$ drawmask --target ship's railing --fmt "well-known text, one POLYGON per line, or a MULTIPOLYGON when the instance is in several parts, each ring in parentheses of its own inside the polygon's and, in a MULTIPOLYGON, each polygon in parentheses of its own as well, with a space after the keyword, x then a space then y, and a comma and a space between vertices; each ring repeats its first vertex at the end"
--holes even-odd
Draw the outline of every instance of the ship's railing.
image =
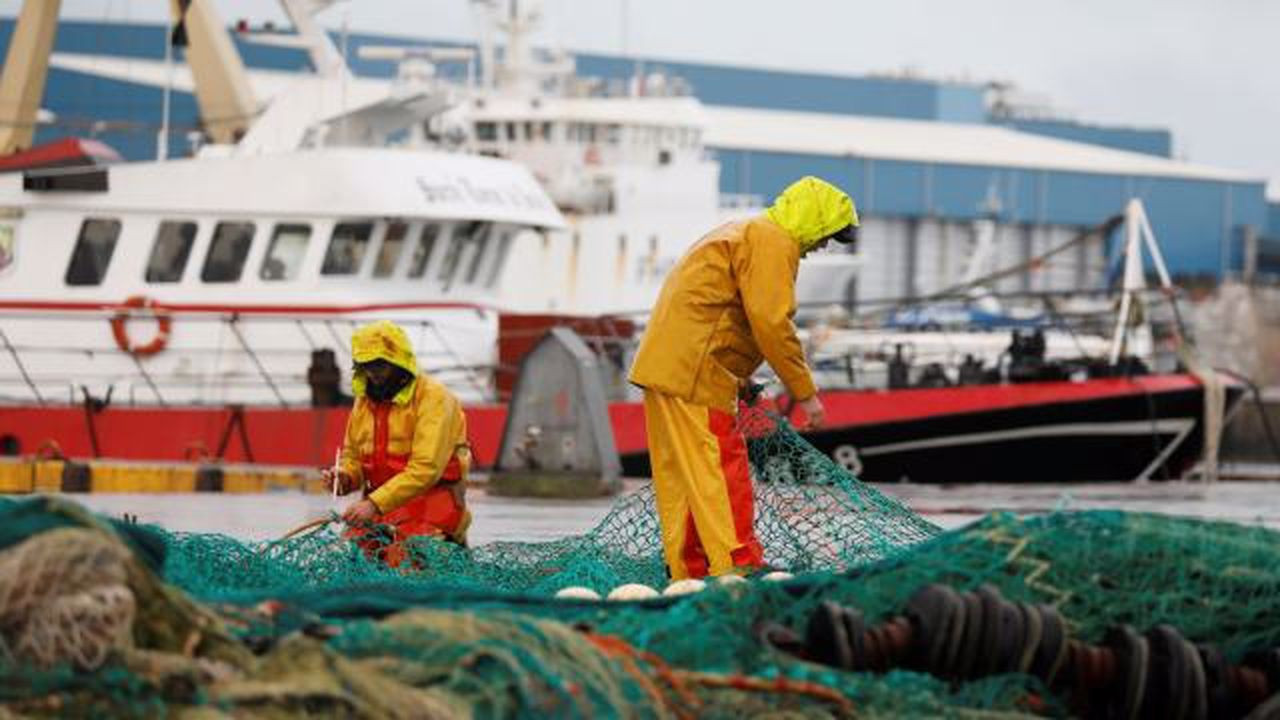
MULTIPOLYGON (((239 404, 301 406, 313 404, 313 383, 308 376, 315 350, 330 350, 337 374, 336 392, 350 392, 350 332, 378 314, 342 315, 238 314, 172 311, 173 330, 167 348, 151 357, 138 357, 119 350, 109 329, 115 308, 98 311, 0 311, 0 398, 13 402, 47 404, 80 403, 89 398, 123 404, 168 405, 216 405, 239 404)), ((891 324, 895 312, 946 305, 978 304, 970 296, 955 295, 918 300, 893 298, 805 303, 796 317, 811 361, 824 387, 884 387, 899 343, 905 356, 913 353, 911 382, 918 382, 920 369, 935 362, 954 381, 967 354, 983 354, 988 368, 1007 361, 1011 327, 998 325, 979 328, 958 323, 891 324)), ((421 368, 439 378, 470 404, 498 401, 496 377, 504 371, 513 376, 518 367, 498 365, 496 316, 467 309, 439 319, 397 317, 392 311, 383 314, 405 327, 414 343, 421 368)), ((1111 336, 1115 310, 1103 291, 1064 293, 1002 293, 983 296, 1008 308, 1039 309, 1042 321, 1032 324, 1051 336, 1050 355, 1094 356, 1111 336)), ((629 338, 614 333, 583 337, 603 359, 602 375, 611 400, 636 399, 625 378, 643 329, 645 311, 617 314, 639 325, 629 338)), ((1154 290, 1143 305, 1152 329, 1150 356, 1142 359, 1155 371, 1175 368, 1174 337, 1188 335, 1154 290)), ((134 338, 144 342, 155 333, 155 321, 140 315, 127 325, 134 338)))
MULTIPOLYGON (((313 385, 308 376, 316 351, 330 351, 339 392, 350 388, 350 336, 357 326, 378 318, 379 313, 352 315, 163 311, 171 326, 166 345, 153 355, 141 356, 123 351, 114 340, 111 323, 119 317, 115 308, 98 311, 29 310, 0 310, 0 396, 10 401, 43 404, 81 401, 88 396, 128 404, 185 405, 267 404, 285 407, 311 404, 313 385)), ((403 326, 416 347, 419 366, 447 383, 470 402, 485 401, 493 397, 494 358, 491 351, 497 323, 469 308, 447 312, 442 319, 405 318, 392 311, 381 314, 403 326)), ((137 311, 125 326, 135 345, 148 343, 159 332, 156 318, 137 311)))
POLYGON ((1132 317, 1148 329, 1125 346, 1119 369, 1106 367, 1116 325, 1116 306, 1106 290, 988 293, 979 298, 961 294, 914 298, 883 298, 846 302, 804 304, 797 315, 802 337, 819 385, 828 388, 881 388, 981 382, 1004 381, 1019 373, 1033 378, 1035 333, 1044 338, 1044 378, 1057 372, 1073 377, 1089 373, 1134 372, 1140 367, 1159 372, 1176 370, 1180 365, 1179 344, 1195 340, 1162 291, 1152 290, 1142 296, 1142 311, 1132 317))
MULTIPOLYGON (((801 304, 795 320, 818 386, 827 389, 862 388, 882 389, 890 386, 889 367, 901 343, 908 363, 906 383, 938 382, 943 375, 952 383, 958 382, 967 354, 983 361, 988 377, 994 369, 1006 377, 1016 355, 1010 351, 1015 329, 1028 336, 1039 329, 1046 339, 1046 361, 1067 363, 1073 373, 1103 371, 1114 330, 1116 307, 1109 293, 1102 290, 988 293, 977 299, 968 294, 942 294, 927 298, 871 298, 852 303, 842 298, 801 304), (949 306, 979 308, 994 301, 1015 320, 1007 322, 920 322, 913 325, 900 321, 907 312, 949 306)), ((1171 371, 1177 368, 1176 337, 1189 335, 1169 309, 1166 296, 1154 289, 1143 297, 1144 318, 1151 326, 1150 340, 1143 346, 1130 345, 1124 354, 1136 357, 1151 371, 1171 371)), ((639 395, 628 388, 625 377, 644 329, 648 309, 611 314, 637 324, 629 339, 608 335, 588 339, 588 344, 611 363, 602 363, 611 399, 635 399, 639 395)), ((767 364, 758 370, 762 379, 771 377, 767 364)), ((1134 372, 1137 366, 1129 362, 1126 372, 1134 372)))
MULTIPOLYGON (((889 387, 889 365, 895 358, 898 343, 909 362, 907 383, 918 385, 927 366, 935 382, 944 374, 950 382, 957 382, 967 354, 984 361, 985 370, 1008 374, 1014 330, 1030 336, 1038 329, 1046 336, 1046 359, 1052 362, 1067 361, 1079 373, 1086 367, 1096 372, 1106 360, 1116 322, 1116 307, 1111 292, 1100 289, 1049 292, 1025 291, 984 293, 979 297, 964 293, 939 294, 924 298, 869 298, 852 302, 843 297, 800 303, 795 320, 818 386, 828 389, 889 387), (1010 318, 1004 321, 989 318, 983 323, 947 319, 944 311, 931 321, 920 320, 939 308, 972 309, 991 308, 993 303, 1010 318), (913 311, 917 313, 914 325, 903 320, 913 311)), ((1193 341, 1189 328, 1181 327, 1178 317, 1171 312, 1167 296, 1155 288, 1142 296, 1142 320, 1150 326, 1150 339, 1145 345, 1128 345, 1125 355, 1137 357, 1150 371, 1173 371, 1180 363, 1176 351, 1179 336, 1193 341)), ((625 386, 625 370, 643 333, 647 309, 613 314, 638 324, 632 340, 624 343, 615 338, 600 339, 617 345, 609 350, 617 358, 625 386)), ((760 366, 761 378, 770 378, 768 365, 760 366)))

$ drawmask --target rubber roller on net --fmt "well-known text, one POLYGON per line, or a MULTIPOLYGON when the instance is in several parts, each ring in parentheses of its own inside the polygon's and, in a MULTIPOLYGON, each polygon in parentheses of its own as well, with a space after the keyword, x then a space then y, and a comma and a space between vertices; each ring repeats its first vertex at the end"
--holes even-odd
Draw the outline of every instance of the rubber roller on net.
POLYGON ((973 591, 958 591, 941 584, 923 586, 909 599, 901 614, 870 624, 859 610, 824 600, 811 613, 803 637, 774 623, 763 626, 759 635, 764 642, 805 659, 853 672, 885 672, 891 669, 910 669, 957 682, 1010 673, 1032 674, 1068 700, 1074 713, 1090 717, 1194 720, 1235 717, 1280 717, 1280 649, 1251 653, 1239 664, 1228 663, 1214 645, 1194 645, 1171 625, 1158 625, 1141 634, 1126 624, 1109 628, 1097 646, 1072 638, 1068 623, 1054 606, 1007 601, 995 586, 985 585, 973 591))

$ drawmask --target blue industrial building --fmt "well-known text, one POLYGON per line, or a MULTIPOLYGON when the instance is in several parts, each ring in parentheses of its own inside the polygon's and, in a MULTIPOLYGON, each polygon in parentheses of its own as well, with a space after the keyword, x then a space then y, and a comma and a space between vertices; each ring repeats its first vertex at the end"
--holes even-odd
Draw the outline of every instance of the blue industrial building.
MULTIPOLYGON (((894 144, 865 153, 798 145, 718 142, 714 130, 707 139, 720 159, 722 191, 771 196, 797 175, 823 175, 851 191, 865 216, 925 221, 960 222, 987 215, 1008 226, 1088 227, 1119 211, 1130 197, 1142 197, 1173 273, 1181 277, 1222 278, 1246 268, 1245 248, 1256 247, 1263 271, 1280 262, 1280 244, 1269 238, 1280 238, 1280 204, 1266 202, 1264 180, 1232 171, 1191 165, 1170 159, 1171 138, 1168 130, 1106 127, 1063 121, 989 117, 983 85, 887 77, 856 77, 585 55, 577 57, 578 72, 621 83, 635 74, 637 65, 680 78, 711 108, 746 108, 783 113, 880 119, 884 134, 929 123, 967 147, 962 160, 946 153, 933 158, 926 152, 895 155, 894 144), (1028 151, 984 154, 986 137, 1009 142, 1028 151), (1059 162, 1065 156, 1091 157, 1087 163, 1059 162)), ((162 93, 154 87, 91 76, 51 67, 44 105, 57 119, 38 131, 38 142, 70 134, 98 137, 132 160, 154 156, 162 93)), ((66 21, 59 26, 55 52, 161 59, 167 30, 160 26, 66 21)), ((305 70, 308 60, 301 51, 236 41, 249 69, 305 70)), ((199 128, 193 96, 174 92, 170 145, 173 156, 186 151, 188 133, 199 128)), ((346 38, 353 57, 361 43, 406 44, 423 41, 356 34, 346 38)), ((353 70, 359 75, 390 76, 391 64, 352 59, 353 70)), ((0 44, 7 48, 13 20, 0 20, 0 44)))

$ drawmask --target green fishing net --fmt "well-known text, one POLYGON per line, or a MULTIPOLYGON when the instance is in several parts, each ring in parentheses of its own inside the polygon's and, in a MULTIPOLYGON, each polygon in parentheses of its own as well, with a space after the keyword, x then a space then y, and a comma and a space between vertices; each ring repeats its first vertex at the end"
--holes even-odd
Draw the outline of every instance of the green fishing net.
POLYGON ((1229 659, 1280 643, 1280 536, 1264 528, 1116 511, 1062 512, 1029 518, 998 513, 945 533, 898 502, 853 478, 769 414, 752 410, 742 416, 755 481, 757 528, 769 565, 796 574, 784 581, 711 582, 702 592, 630 602, 556 598, 565 587, 586 587, 603 594, 624 583, 666 586, 651 489, 621 497, 600 524, 585 535, 540 543, 506 542, 468 549, 426 538, 406 543, 404 563, 388 568, 344 537, 336 524, 291 540, 261 543, 107 521, 61 499, 0 500, 0 714, 223 717, 672 717, 993 716, 1066 712, 1060 698, 1033 677, 1010 674, 952 683, 917 671, 847 672, 781 651, 766 629, 804 633, 807 621, 824 601, 857 608, 872 622, 900 613, 919 587, 940 582, 962 591, 990 584, 1011 600, 1053 604, 1068 621, 1073 638, 1096 643, 1112 625, 1175 625, 1190 641, 1216 644, 1229 659))

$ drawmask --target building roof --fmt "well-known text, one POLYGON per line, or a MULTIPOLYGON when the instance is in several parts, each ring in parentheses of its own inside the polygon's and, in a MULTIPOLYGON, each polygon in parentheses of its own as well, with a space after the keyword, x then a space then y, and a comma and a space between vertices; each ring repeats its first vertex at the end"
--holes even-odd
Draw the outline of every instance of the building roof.
POLYGON ((1259 182, 1263 180, 1243 172, 1185 162, 1021 132, 994 125, 968 124, 714 106, 707 108, 708 125, 705 144, 719 148, 832 156, 846 156, 879 160, 1051 170, 1099 174, 1151 176, 1220 181, 1259 182))
POLYGON ((548 97, 533 99, 510 96, 495 96, 473 101, 471 116, 476 118, 502 120, 541 119, 601 123, 605 124, 704 127, 707 123, 703 105, 694 98, 686 96, 596 97, 548 97))

